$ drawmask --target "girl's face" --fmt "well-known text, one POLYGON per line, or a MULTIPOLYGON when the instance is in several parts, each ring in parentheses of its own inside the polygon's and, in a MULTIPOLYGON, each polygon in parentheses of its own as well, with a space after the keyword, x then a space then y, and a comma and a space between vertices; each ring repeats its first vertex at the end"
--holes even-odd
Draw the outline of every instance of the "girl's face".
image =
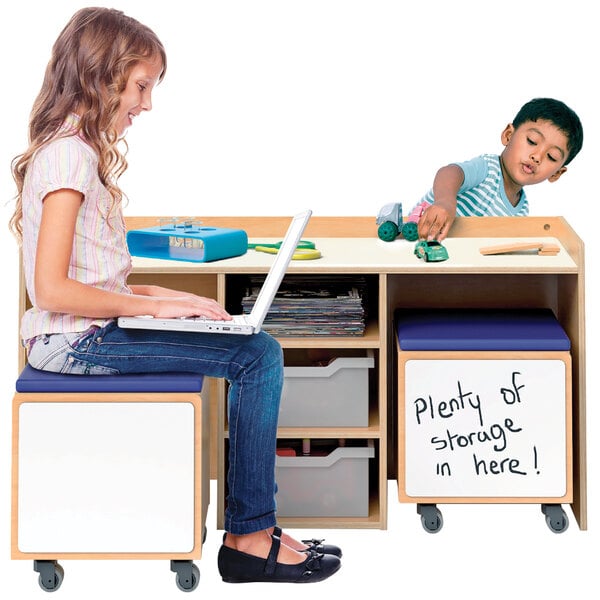
POLYGON ((159 80, 163 68, 162 61, 157 57, 149 61, 142 61, 137 63, 132 69, 129 75, 125 88, 120 97, 120 103, 117 121, 117 129, 120 136, 124 134, 128 127, 132 125, 133 119, 139 115, 142 111, 148 111, 152 109, 152 105, 151 98, 153 89, 159 80))

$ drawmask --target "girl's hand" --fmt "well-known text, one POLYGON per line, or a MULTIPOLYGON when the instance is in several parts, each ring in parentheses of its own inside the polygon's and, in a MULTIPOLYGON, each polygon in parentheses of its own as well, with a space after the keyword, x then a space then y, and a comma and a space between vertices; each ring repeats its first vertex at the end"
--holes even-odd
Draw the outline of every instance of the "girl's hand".
POLYGON ((175 290, 154 285, 131 285, 130 287, 134 295, 151 297, 155 304, 155 312, 154 316, 158 318, 171 318, 195 316, 202 316, 210 319, 223 320, 230 320, 231 316, 226 312, 222 306, 213 299, 199 296, 190 292, 175 290))
POLYGON ((152 297, 156 304, 156 310, 154 316, 157 318, 172 318, 200 316, 215 320, 231 320, 231 316, 218 302, 213 299, 186 293, 181 296, 152 297))

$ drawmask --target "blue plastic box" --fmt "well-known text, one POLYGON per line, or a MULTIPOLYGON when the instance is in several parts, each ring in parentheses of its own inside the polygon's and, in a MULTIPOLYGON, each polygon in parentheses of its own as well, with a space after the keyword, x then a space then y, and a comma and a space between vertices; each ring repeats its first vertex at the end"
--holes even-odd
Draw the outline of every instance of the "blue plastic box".
POLYGON ((137 230, 132 230, 127 233, 127 242, 131 256, 197 262, 208 262, 242 255, 247 252, 248 244, 248 238, 245 231, 237 229, 195 226, 189 226, 182 224, 175 224, 167 226, 158 226, 137 230))

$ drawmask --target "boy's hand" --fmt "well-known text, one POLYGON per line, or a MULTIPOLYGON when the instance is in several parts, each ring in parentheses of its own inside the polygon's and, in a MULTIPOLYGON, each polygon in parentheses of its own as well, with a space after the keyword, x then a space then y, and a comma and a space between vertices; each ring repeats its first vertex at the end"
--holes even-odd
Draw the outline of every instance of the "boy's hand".
POLYGON ((454 214, 451 214, 447 209, 442 206, 437 204, 433 204, 426 209, 421 216, 418 223, 418 233, 419 239, 425 239, 429 241, 434 240, 442 241, 447 235, 454 219, 454 214))

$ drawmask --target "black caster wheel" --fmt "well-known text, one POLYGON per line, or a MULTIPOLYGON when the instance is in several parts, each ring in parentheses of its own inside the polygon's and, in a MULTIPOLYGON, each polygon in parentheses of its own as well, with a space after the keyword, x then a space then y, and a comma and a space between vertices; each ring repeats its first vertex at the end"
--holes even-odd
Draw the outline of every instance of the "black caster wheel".
POLYGON ((173 560, 171 563, 171 570, 177 574, 175 578, 178 589, 185 592, 190 592, 196 589, 200 580, 200 571, 197 565, 190 561, 181 561, 173 560))
POLYGON ((425 531, 432 534, 440 531, 443 526, 443 517, 441 511, 434 505, 417 504, 417 510, 421 517, 421 523, 425 531))
POLYGON ((545 520, 548 527, 553 533, 562 533, 568 529, 569 525, 569 521, 567 515, 561 506, 549 504, 550 505, 542 505, 542 511, 545 516, 545 520))
POLYGON ((402 234, 403 238, 409 241, 416 241, 418 238, 418 228, 417 223, 411 221, 404 223, 402 230, 402 234))
POLYGON ((391 221, 386 221, 379 226, 378 231, 378 237, 383 241, 389 242, 395 240, 399 233, 399 230, 397 225, 391 221))
POLYGON ((49 592, 56 592, 60 587, 64 578, 64 570, 62 566, 55 561, 34 561, 34 571, 39 572, 38 583, 42 590, 49 592))

